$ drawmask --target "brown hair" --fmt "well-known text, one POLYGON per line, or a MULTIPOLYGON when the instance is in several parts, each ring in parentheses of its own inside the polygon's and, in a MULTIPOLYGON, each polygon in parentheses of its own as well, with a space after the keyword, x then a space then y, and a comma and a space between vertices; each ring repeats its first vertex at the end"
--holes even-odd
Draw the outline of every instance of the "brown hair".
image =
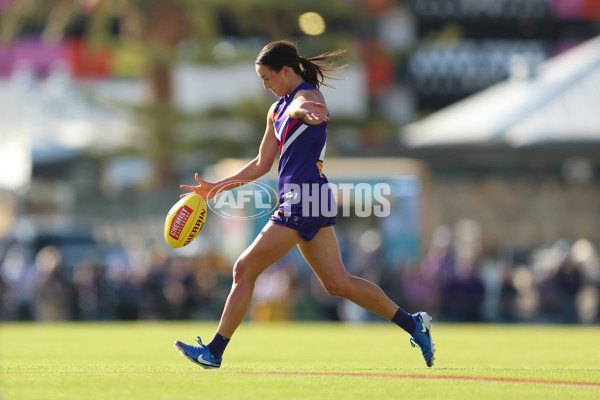
POLYGON ((297 47, 294 43, 287 41, 274 41, 266 45, 261 51, 257 57, 255 64, 264 65, 276 71, 280 71, 285 66, 289 66, 307 82, 318 88, 322 85, 327 86, 331 86, 323 82, 326 79, 337 79, 330 73, 343 69, 345 65, 337 67, 333 66, 334 59, 347 51, 345 50, 338 50, 318 55, 310 58, 306 58, 299 56, 297 47))

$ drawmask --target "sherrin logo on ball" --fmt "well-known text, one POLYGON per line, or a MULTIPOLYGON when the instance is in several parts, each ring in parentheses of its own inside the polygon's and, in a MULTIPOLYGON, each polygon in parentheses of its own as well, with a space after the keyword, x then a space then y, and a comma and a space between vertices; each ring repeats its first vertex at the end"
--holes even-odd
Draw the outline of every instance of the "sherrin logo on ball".
POLYGON ((170 247, 179 248, 186 246, 190 243, 197 237, 203 226, 206 218, 207 210, 206 203, 203 197, 197 194, 189 194, 178 201, 170 210, 167 215, 165 223, 164 232, 165 240, 170 247))

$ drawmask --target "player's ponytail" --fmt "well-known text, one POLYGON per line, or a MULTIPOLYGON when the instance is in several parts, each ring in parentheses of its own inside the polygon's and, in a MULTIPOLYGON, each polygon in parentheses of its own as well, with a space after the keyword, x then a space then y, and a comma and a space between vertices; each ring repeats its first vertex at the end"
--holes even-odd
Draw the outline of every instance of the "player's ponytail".
POLYGON ((276 41, 268 44, 263 48, 256 59, 255 63, 267 66, 276 71, 280 71, 285 66, 289 66, 304 79, 303 80, 318 88, 322 85, 327 86, 331 86, 325 83, 325 79, 336 79, 331 73, 343 69, 345 65, 334 67, 335 58, 344 53, 346 50, 339 50, 322 54, 315 57, 307 58, 299 56, 297 47, 293 43, 286 41, 276 41))

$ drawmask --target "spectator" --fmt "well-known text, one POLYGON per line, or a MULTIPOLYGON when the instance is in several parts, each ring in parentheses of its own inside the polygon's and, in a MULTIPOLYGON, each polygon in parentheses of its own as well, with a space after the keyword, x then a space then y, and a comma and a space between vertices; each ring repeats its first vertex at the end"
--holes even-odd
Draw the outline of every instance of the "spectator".
POLYGON ((73 319, 73 307, 75 296, 74 286, 67 277, 64 270, 62 254, 56 247, 48 246, 41 249, 36 256, 35 267, 35 274, 33 278, 35 314, 37 320, 44 321, 64 321, 73 319))

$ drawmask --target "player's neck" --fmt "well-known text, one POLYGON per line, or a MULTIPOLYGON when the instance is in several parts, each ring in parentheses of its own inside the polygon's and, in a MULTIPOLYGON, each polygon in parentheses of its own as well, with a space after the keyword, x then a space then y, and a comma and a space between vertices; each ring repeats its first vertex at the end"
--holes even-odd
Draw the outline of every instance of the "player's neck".
POLYGON ((295 75, 295 77, 290 80, 289 88, 290 88, 287 94, 285 95, 287 96, 291 95, 297 88, 298 86, 304 82, 304 81, 299 75, 295 75))

